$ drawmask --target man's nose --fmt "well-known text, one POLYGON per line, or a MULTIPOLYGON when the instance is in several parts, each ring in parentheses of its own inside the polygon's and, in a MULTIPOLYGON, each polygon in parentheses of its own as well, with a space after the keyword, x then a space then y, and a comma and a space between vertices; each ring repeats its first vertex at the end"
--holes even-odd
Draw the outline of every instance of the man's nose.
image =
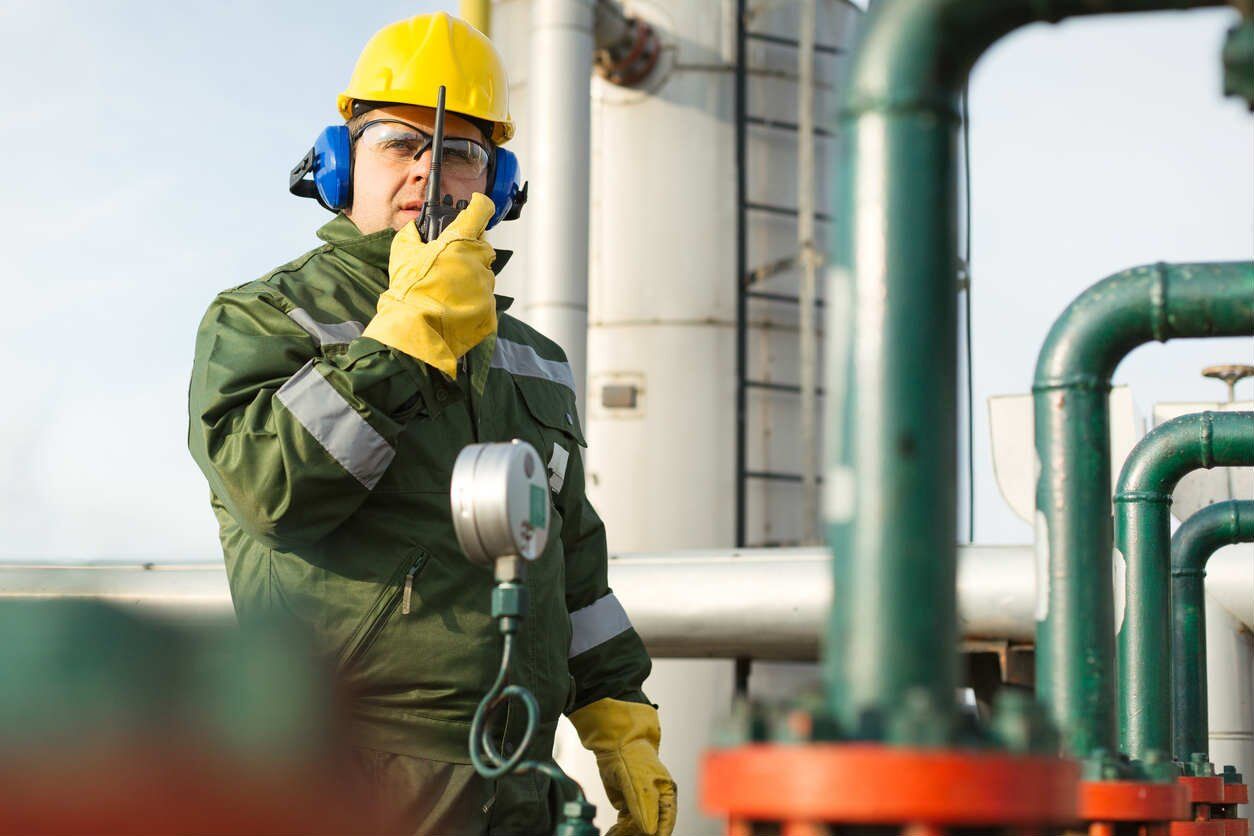
POLYGON ((427 180, 430 173, 430 166, 431 156, 429 151, 426 151, 416 160, 410 164, 409 172, 409 176, 414 182, 427 180))

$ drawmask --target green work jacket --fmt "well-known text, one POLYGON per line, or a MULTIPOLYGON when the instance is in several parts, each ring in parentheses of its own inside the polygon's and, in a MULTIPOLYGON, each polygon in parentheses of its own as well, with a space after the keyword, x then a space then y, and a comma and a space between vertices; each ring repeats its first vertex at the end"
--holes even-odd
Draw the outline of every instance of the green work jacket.
MULTIPOLYGON (((361 334, 387 284, 392 230, 364 236, 341 214, 317 232, 325 244, 253 282, 217 295, 198 330, 189 398, 189 447, 209 482, 235 609, 240 622, 290 616, 310 629, 324 651, 334 656, 351 690, 355 742, 368 748, 450 762, 468 762, 468 734, 473 711, 500 667, 501 639, 490 617, 491 571, 471 565, 460 551, 451 521, 450 480, 455 456, 467 444, 524 439, 539 451, 549 470, 551 525, 547 549, 528 571, 529 612, 521 632, 512 679, 536 693, 544 722, 536 746, 547 757, 558 715, 605 697, 645 702, 641 687, 651 665, 643 645, 608 585, 604 527, 585 495, 573 374, 560 347, 505 312, 511 300, 497 296, 499 330, 467 354, 455 379, 361 334)), ((519 733, 519 712, 512 712, 507 738, 519 733)))

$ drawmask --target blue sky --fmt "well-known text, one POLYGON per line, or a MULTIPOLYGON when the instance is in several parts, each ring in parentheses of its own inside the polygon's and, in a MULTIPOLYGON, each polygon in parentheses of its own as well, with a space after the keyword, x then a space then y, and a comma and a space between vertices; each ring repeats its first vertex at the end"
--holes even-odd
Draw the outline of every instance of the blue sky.
MULTIPOLYGON (((305 3, 0 2, 0 92, 11 111, 0 124, 0 148, 7 167, 0 196, 0 272, 8 305, 0 340, 7 395, 0 417, 0 557, 204 559, 219 554, 204 484, 185 449, 185 394, 195 325, 215 291, 252 279, 314 245, 313 231, 328 217, 320 208, 286 193, 286 173, 322 126, 335 119, 334 102, 365 39, 384 23, 450 3, 379 2, 354 9, 305 3)), ((1219 99, 1218 49, 1230 13, 1218 11, 1033 28, 996 48, 978 67, 972 87, 977 417, 988 394, 1026 390, 1036 350, 1054 316, 1084 287, 1116 269, 1147 261, 1254 257, 1254 123, 1238 102, 1219 99)), ((1196 376, 1206 362, 1254 360, 1254 341, 1141 349, 1119 371, 1146 410, 1154 400, 1217 396, 1219 387, 1196 376)), ((1027 541, 1031 534, 1004 510, 992 479, 983 424, 977 421, 977 531, 980 540, 1027 541)))
MULTIPOLYGON (((977 65, 972 81, 973 263, 976 397, 976 529, 978 541, 1030 542, 1032 531, 1009 512, 998 494, 989 459, 983 399, 990 394, 1028 392, 1037 351, 1054 319, 1078 293, 1105 275, 1139 264, 1161 261, 1210 261, 1254 258, 1254 119, 1240 100, 1223 98, 1219 56, 1224 31, 1237 17, 1229 9, 1078 20, 1027 29, 998 45, 977 65)), ((1114 382, 1129 384, 1143 415, 1158 401, 1227 399, 1222 384, 1199 377, 1201 367, 1218 362, 1254 363, 1254 339, 1180 341, 1138 349, 1120 366, 1114 382)), ((1246 381, 1239 393, 1254 398, 1254 382, 1246 381)))
POLYGON ((196 324, 215 291, 255 278, 317 244, 312 232, 330 217, 314 203, 289 196, 286 174, 323 126, 338 118, 334 105, 362 45, 382 24, 447 4, 378 2, 356 7, 290 2, 165 3, 166 2, 0 2, 0 92, 13 110, 0 124, 0 150, 10 165, 0 197, 0 271, 10 306, 0 344, 10 397, 0 415, 0 555, 214 557, 218 552, 206 485, 185 450, 186 388, 196 324))

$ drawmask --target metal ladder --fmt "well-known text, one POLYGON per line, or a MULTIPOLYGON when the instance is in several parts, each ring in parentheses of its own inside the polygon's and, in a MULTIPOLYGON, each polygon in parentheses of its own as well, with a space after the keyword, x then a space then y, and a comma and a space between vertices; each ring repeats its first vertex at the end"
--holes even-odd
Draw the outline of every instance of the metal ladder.
MULTIPOLYGON (((817 269, 817 250, 814 244, 813 223, 807 225, 800 209, 750 200, 748 194, 747 148, 749 127, 789 132, 802 139, 801 120, 812 123, 809 153, 812 161, 814 140, 834 138, 836 132, 813 123, 813 109, 796 122, 768 118, 750 113, 747 80, 752 69, 748 64, 747 50, 750 42, 764 43, 779 48, 811 53, 810 73, 805 72, 805 61, 799 61, 799 103, 804 95, 813 103, 813 57, 818 54, 841 55, 844 49, 804 38, 807 22, 813 32, 814 8, 820 0, 802 0, 802 38, 794 39, 749 30, 749 18, 752 13, 747 0, 737 0, 734 110, 736 185, 736 355, 735 546, 747 547, 748 486, 753 480, 802 484, 803 496, 802 543, 817 540, 818 475, 814 460, 818 451, 803 452, 804 473, 748 469, 749 418, 748 395, 751 389, 795 395, 803 400, 801 444, 813 447, 818 418, 816 397, 823 395, 811 376, 807 393, 805 375, 799 385, 749 378, 749 304, 753 300, 802 306, 802 291, 795 294, 762 290, 758 286, 767 279, 796 266, 812 271, 817 269), (748 263, 748 229, 751 215, 762 214, 798 218, 799 230, 798 250, 793 255, 751 268, 748 263)), ((801 340, 804 359, 808 335, 811 354, 817 342, 817 323, 803 311, 801 340)), ((814 210, 813 221, 829 223, 832 217, 814 210)), ((816 312, 823 305, 811 292, 816 312)), ((840 0, 846 5, 862 11, 848 0, 840 0)))

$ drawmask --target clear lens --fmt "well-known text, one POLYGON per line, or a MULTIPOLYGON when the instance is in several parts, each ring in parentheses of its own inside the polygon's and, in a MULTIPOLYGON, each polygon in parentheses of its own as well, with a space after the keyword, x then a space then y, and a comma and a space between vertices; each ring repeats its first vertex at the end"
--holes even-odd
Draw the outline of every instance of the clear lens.
MULTIPOLYGON (((405 123, 390 121, 380 121, 367 124, 359 134, 357 142, 385 159, 399 165, 407 165, 429 149, 432 141, 430 136, 405 123)), ((443 152, 442 173, 456 179, 470 179, 480 176, 486 171, 488 163, 488 150, 479 143, 469 139, 445 137, 443 152)))
POLYGON ((367 147, 375 153, 387 159, 401 163, 413 160, 415 156, 423 152, 429 144, 429 138, 420 132, 402 123, 392 122, 375 122, 367 125, 358 138, 358 143, 367 147))
POLYGON ((486 171, 488 162, 488 151, 480 144, 472 140, 446 137, 444 141, 442 158, 443 162, 443 172, 455 178, 466 179, 477 177, 486 171))

